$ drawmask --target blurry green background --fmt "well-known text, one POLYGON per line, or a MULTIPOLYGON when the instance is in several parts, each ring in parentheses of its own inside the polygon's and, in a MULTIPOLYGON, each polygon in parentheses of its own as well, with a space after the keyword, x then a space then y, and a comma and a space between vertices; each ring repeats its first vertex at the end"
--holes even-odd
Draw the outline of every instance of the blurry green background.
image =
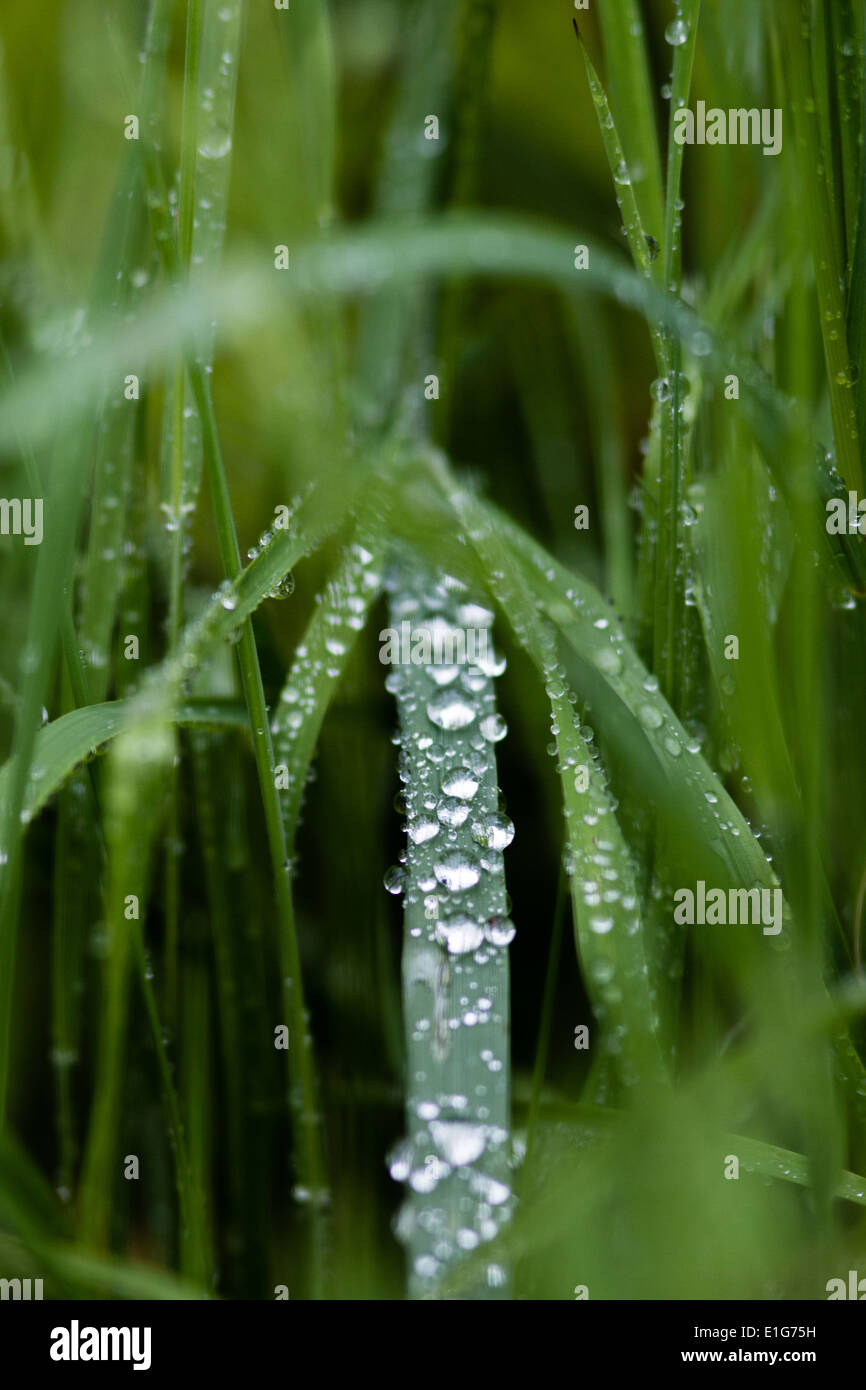
MULTIPOLYGON (((516 1296, 570 1299, 574 1285, 589 1284, 592 1297, 822 1297, 826 1279, 864 1261, 863 1212, 762 1172, 728 1184, 720 1176, 734 1131, 852 1169, 866 1161, 866 1129, 851 1140, 816 1051, 815 1127, 833 1118, 825 1152, 815 1128, 805 1136, 799 1094, 813 1063, 753 1017, 744 1026, 742 999, 752 997, 753 946, 719 960, 687 957, 681 1092, 639 1097, 629 1121, 607 1137, 599 1114, 575 1110, 588 1068, 572 1037, 591 1012, 575 956, 561 866, 561 813, 543 689, 502 625, 509 668, 497 691, 511 734, 498 748, 500 784, 518 834, 505 862, 517 937, 511 949, 515 1128, 525 1124, 547 975, 554 981, 541 1136, 515 1228, 516 1296), (717 1063, 743 1037, 756 1048, 730 1073, 717 1063), (555 915, 566 923, 550 961, 555 915)), ((404 1256, 389 1226, 401 1198, 384 1158, 403 1132, 399 974, 401 912, 380 881, 403 847, 392 733, 396 715, 376 656, 387 609, 379 603, 327 718, 298 843, 297 912, 334 1189, 329 1235, 332 1297, 401 1298, 404 1256)), ((616 303, 585 297, 573 315, 543 286, 490 280, 466 286, 448 397, 436 405, 435 435, 457 466, 560 560, 611 592, 602 524, 577 533, 572 514, 580 502, 602 517, 607 468, 624 503, 640 483, 655 371, 645 322, 616 303)), ((133 104, 144 4, 5 0, 0 21, 7 126, 0 134, 0 325, 15 363, 77 343, 122 151, 119 130, 133 104)), ((223 815, 230 908, 245 942, 240 980, 250 1112, 242 1214, 232 1205, 214 1005, 207 1002, 206 1155, 218 1291, 227 1297, 271 1297, 276 1282, 303 1289, 301 1225, 289 1202, 288 1137, 279 1056, 254 1039, 258 1019, 278 1009, 265 845, 251 762, 234 735, 219 736, 206 768, 223 815)), ((482 122, 475 202, 554 222, 625 255, 626 245, 579 48, 571 31, 571 0, 499 0, 482 122)), ((747 243, 746 286, 724 328, 802 400, 819 436, 830 437, 817 312, 799 234, 802 222, 787 128, 785 153, 776 161, 753 149, 687 149, 684 179, 684 298, 700 306, 747 243), (787 337, 790 285, 804 283, 805 323, 787 337)), ((226 254, 259 259, 308 235, 310 214, 299 178, 305 111, 296 108, 280 21, 267 4, 250 3, 240 64, 226 254)), ((212 385, 242 554, 311 474, 328 486, 329 459, 301 457, 286 388, 297 366, 277 318, 217 358, 212 385)), ((15 992, 11 1112, 17 1132, 52 1186, 57 1172, 50 973, 55 819, 51 806, 29 832, 15 992)), ((384 0, 334 0, 331 9, 338 78, 338 213, 349 226, 369 219, 409 6, 384 0)), ((820 851, 849 938, 864 847, 863 627, 836 608, 825 627, 841 683, 827 692, 827 725, 813 728, 828 790, 820 851)), ((129 1256, 172 1269, 176 1262, 171 1168, 148 1037, 136 1000, 130 1028, 124 1151, 142 1154, 149 1182, 122 1185, 116 1242, 129 1256)), ((703 0, 692 90, 715 106, 777 105, 763 4, 703 0)), ((760 829, 773 819, 742 790, 765 717, 760 686, 731 737, 704 663, 678 712, 760 829)), ((260 609, 255 626, 271 705, 338 551, 331 543, 298 566, 292 600, 260 609)), ((723 448, 742 461, 726 511, 733 572, 746 572, 741 614, 764 579, 754 536, 737 540, 736 521, 753 464, 766 482, 750 444, 713 416, 697 430, 698 475, 721 468, 723 448)), ((1 736, 8 747, 33 556, 2 548, 1 736)), ((184 969, 210 974, 206 899, 187 772, 182 775, 184 969)), ((643 4, 662 140, 667 132, 671 4, 643 4)), ((196 515, 191 582, 204 595, 223 577, 207 498, 196 515)), ((646 827, 643 784, 622 748, 610 757, 625 819, 639 839, 646 827)), ((170 54, 168 171, 178 164, 184 20, 179 6, 170 54)), ((150 660, 164 654, 165 598, 155 577, 147 639, 150 660)), ((158 549, 158 450, 148 452, 148 502, 154 552, 158 549)), ((793 661, 771 679, 797 735, 793 661)), ((579 13, 583 35, 600 71, 605 64, 594 14, 579 13)), ((74 1084, 79 1143, 88 1108, 87 1066, 74 1084)), ((100 900, 90 884, 83 939, 99 934, 100 900)), ((147 399, 148 440, 159 440, 159 389, 147 399)), ((148 946, 158 959, 162 926, 157 902, 148 919, 148 946)), ((452 150, 440 152, 442 202, 454 184, 452 150)), ((85 1010, 83 1056, 95 1046, 95 1019, 85 1010)), ((638 510, 626 506, 630 553, 635 554, 638 510)), ((796 612, 781 618, 796 649, 796 612)), ((325 389, 311 411, 328 418, 325 389)))

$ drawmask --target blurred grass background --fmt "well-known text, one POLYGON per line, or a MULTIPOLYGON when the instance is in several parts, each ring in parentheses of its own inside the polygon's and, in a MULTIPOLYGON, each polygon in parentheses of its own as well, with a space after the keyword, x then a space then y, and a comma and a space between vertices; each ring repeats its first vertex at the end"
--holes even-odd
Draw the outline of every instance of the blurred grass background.
MULTIPOLYGON (((512 919, 512 1089, 518 1134, 535 1099, 532 1158, 516 1179, 521 1204, 505 1244, 519 1298, 568 1298, 583 1284, 592 1298, 823 1297, 826 1280, 865 1262, 862 1184, 840 1174, 866 1168, 866 1084, 858 1058, 843 1083, 825 1019, 823 986, 854 974, 864 850, 863 616, 850 584, 813 566, 824 518, 811 457, 781 431, 760 450, 738 405, 722 398, 720 350, 709 367, 689 358, 688 494, 679 564, 677 687, 662 691, 769 851, 795 912, 785 971, 757 928, 694 932, 659 984, 677 1037, 675 1086, 618 1090, 573 1046, 576 1025, 593 1022, 590 995, 570 940, 558 778, 550 756, 547 699, 525 654, 500 623, 509 669, 497 692, 511 734, 499 747, 499 783, 518 832, 506 860, 512 919), (792 525, 776 470, 813 489, 792 525), (736 682, 717 657, 725 634, 741 637, 736 682), (741 1154, 742 1178, 723 1179, 725 1156, 741 1154), (782 1148, 750 1150, 740 1135, 782 1148)), ((290 1127, 272 1021, 282 1017, 265 832, 251 758, 239 733, 182 734, 177 848, 158 836, 145 936, 159 990, 167 925, 160 892, 172 862, 179 864, 181 1024, 166 1035, 208 1237, 203 1282, 185 1258, 152 1038, 136 990, 130 990, 120 1152, 140 1155, 144 1180, 118 1183, 108 1244, 134 1270, 156 1267, 154 1290, 174 1297, 173 1273, 228 1298, 271 1298, 276 1284, 303 1298, 312 1288, 303 1214, 291 1201, 290 1127), (221 1020, 211 928, 218 899, 226 903, 238 1019, 235 1081, 221 1020)), ((462 280, 437 294, 444 398, 431 407, 431 433, 458 470, 565 565, 613 597, 648 667, 658 652, 640 590, 638 533, 653 521, 653 349, 645 320, 609 296, 575 300, 520 276, 462 280), (574 530, 576 505, 590 506, 591 528, 574 530)), ((380 600, 350 660, 324 725, 297 843, 296 908, 332 1191, 325 1284, 328 1297, 402 1298, 404 1257, 390 1227, 400 1199, 384 1158, 403 1132, 399 903, 382 892, 382 874, 402 853, 391 700, 376 656, 386 611, 380 600)), ((140 3, 6 1, 1 18, 0 327, 10 364, 63 360, 86 346, 88 302, 124 150, 123 118, 136 108, 145 7, 140 3)), ((105 941, 98 839, 86 772, 29 827, 21 886, 8 1111, 14 1136, 0 1166, 1 1273, 50 1266, 54 1292, 125 1293, 115 1265, 86 1265, 76 1206, 98 1046, 99 964, 105 941), (74 1013, 81 1038, 76 1064, 56 1058, 56 1008, 74 1013), (58 988, 57 914, 69 897, 72 973, 58 988), (59 1136, 58 1071, 71 1076, 66 1156, 59 1136)), ((829 449, 834 441, 809 234, 791 121, 794 105, 782 52, 785 2, 702 0, 690 105, 784 107, 786 143, 778 160, 746 146, 685 149, 682 298, 799 403, 797 423, 829 449)), ((568 239, 628 252, 568 0, 533 6, 502 0, 462 8, 494 23, 470 204, 553 222, 568 239)), ((273 313, 251 334, 219 342, 211 386, 242 555, 311 478, 339 490, 342 476, 326 449, 344 417, 320 358, 301 362, 297 340, 273 313)), ((234 125, 225 257, 267 267, 277 244, 304 245, 317 231, 304 162, 325 127, 292 63, 290 18, 258 3, 246 8, 234 125)), ((333 0, 329 8, 337 76, 336 209, 348 229, 373 221, 383 148, 416 7, 397 0, 333 0)), ((604 751, 651 928, 664 938, 670 889, 701 877, 705 849, 675 838, 687 814, 617 703, 571 659, 567 675, 604 751)), ((146 662, 163 658, 169 602, 160 498, 162 421, 173 362, 166 352, 166 377, 147 382, 134 449, 148 600, 141 644, 146 662)), ((813 50, 817 82, 823 70, 836 158, 862 164, 863 5, 845 0, 854 48, 832 29, 829 2, 805 7, 830 48, 813 50), (850 148, 834 82, 849 58, 859 103, 850 148)), ((260 608, 254 629, 270 708, 347 536, 342 532, 295 567, 292 598, 260 608)), ((10 748, 35 554, 4 538, 1 551, 0 732, 10 748)), ((666 151, 673 5, 641 2, 660 148, 666 151)), ((168 50, 162 163, 170 185, 181 162, 185 6, 175 6, 168 50)), ((219 539, 206 496, 193 523, 186 615, 222 581, 219 539)), ((450 564, 453 537, 423 496, 395 524, 433 564, 450 564)), ((346 397, 360 417, 379 364, 363 360, 356 302, 342 310, 355 372, 346 397)), ((459 143, 444 141, 435 169, 435 208, 461 201, 459 143)), ((611 70, 595 11, 578 13, 583 40, 606 83, 611 70)), ((228 658, 201 692, 237 695, 228 658)), ((4 495, 27 495, 13 454, 4 465, 4 495)), ((87 577, 86 507, 76 565, 80 592, 87 577)), ((69 706, 56 672, 46 718, 69 706)), ((309 309, 312 337, 331 311, 325 298, 309 309)), ((141 275, 153 274, 153 245, 143 245, 141 275)), ((425 68, 408 75, 423 106, 425 68)), ((110 697, 129 679, 117 661, 110 697)))

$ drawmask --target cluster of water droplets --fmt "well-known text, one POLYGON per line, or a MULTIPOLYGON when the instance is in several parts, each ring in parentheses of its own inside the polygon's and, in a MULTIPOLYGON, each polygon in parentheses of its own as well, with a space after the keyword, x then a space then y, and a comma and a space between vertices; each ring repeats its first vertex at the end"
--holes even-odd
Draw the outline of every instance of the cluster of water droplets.
MULTIPOLYGON (((457 651, 460 633, 470 658, 459 663, 405 661, 393 666, 385 682, 398 701, 401 792, 396 803, 406 818, 406 851, 384 878, 388 892, 403 895, 406 926, 403 961, 403 991, 408 1060, 407 1136, 390 1157, 391 1175, 408 1186, 396 1229, 409 1250, 411 1290, 415 1296, 430 1296, 454 1262, 496 1236, 512 1210, 507 1050, 508 1028, 508 947, 515 936, 504 881, 504 853, 515 833, 496 786, 495 746, 508 732, 494 702, 494 681, 506 667, 492 640, 493 613, 450 576, 436 578, 402 569, 389 577, 392 628, 430 637, 432 650, 457 651)), ((506 1271, 492 1260, 481 1275, 486 1298, 507 1287, 506 1271)))
MULTIPOLYGON (((293 534, 294 523, 290 520, 288 527, 278 527, 266 530, 255 544, 247 550, 247 559, 251 562, 255 560, 270 547, 279 534, 293 534)), ((295 590, 295 581, 292 572, 288 571, 280 577, 273 587, 268 592, 267 597, 276 600, 281 600, 289 597, 295 590)))
MULTIPOLYGON (((205 165, 225 161, 232 148, 232 130, 236 80, 236 72, 242 8, 238 0, 232 0, 218 10, 219 27, 208 31, 211 50, 202 64, 203 79, 200 86, 198 102, 198 153, 205 165)), ((221 170, 217 177, 220 183, 226 176, 221 170)), ((224 205, 224 198, 219 201, 224 205)))

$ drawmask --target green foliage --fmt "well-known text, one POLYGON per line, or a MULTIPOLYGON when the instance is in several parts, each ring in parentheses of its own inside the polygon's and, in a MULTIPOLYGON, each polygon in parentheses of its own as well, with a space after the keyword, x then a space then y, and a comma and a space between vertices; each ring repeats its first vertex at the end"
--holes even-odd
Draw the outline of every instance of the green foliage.
POLYGON ((769 0, 759 7, 684 0, 667 19, 637 0, 604 0, 572 36, 569 12, 478 0, 321 0, 283 10, 199 0, 119 7, 107 29, 97 0, 69 4, 46 42, 33 7, 13 0, 0 20, 0 436, 6 497, 44 497, 43 544, 0 536, 0 738, 0 1260, 4 1276, 38 1267, 52 1296, 110 1298, 326 1298, 555 1298, 814 1297, 866 1252, 866 993, 863 988, 864 540, 827 530, 827 505, 863 485, 865 223, 863 207, 864 7, 860 0, 769 0), (678 143, 672 116, 696 103, 783 112, 783 150, 678 143), (381 623, 418 633, 490 626, 494 655, 442 664, 428 651, 384 676, 381 623), (688 923, 674 908, 698 884, 783 901, 781 922, 688 923))

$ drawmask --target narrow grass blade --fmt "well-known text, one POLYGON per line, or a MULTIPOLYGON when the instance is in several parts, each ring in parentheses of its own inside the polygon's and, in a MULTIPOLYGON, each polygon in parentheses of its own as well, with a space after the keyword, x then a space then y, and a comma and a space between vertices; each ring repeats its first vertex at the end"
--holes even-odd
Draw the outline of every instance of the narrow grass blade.
MULTIPOLYGON (((628 712, 632 729, 651 747, 662 777, 654 787, 665 808, 681 807, 678 829, 690 839, 700 838, 733 882, 759 881, 769 887, 774 881, 770 867, 744 818, 658 691, 658 686, 630 644, 613 610, 585 579, 568 571, 497 509, 489 508, 490 520, 510 551, 521 559, 526 580, 543 609, 578 657, 588 678, 587 695, 598 689, 598 681, 609 688, 628 712), (676 790, 676 802, 662 790, 665 783, 676 790), (733 826, 738 835, 718 832, 725 825, 733 826)), ((594 703, 600 715, 608 702, 594 703)))
MULTIPOLYGON (((451 100, 449 88, 451 42, 455 23, 456 0, 445 0, 436 8, 412 0, 406 24, 402 71, 388 128, 376 196, 377 213, 385 220, 404 220, 419 216, 432 202, 442 140, 425 140, 425 118, 432 113, 443 125, 451 120, 451 100), (423 66, 425 83, 417 83, 417 73, 423 66)), ((360 370, 361 396, 370 415, 369 426, 382 425, 397 407, 399 389, 413 372, 420 384, 423 380, 424 333, 417 330, 419 315, 423 316, 423 286, 408 293, 385 291, 366 304, 360 340, 360 370)))
POLYGON ((668 140, 665 199, 664 283, 671 292, 679 293, 681 274, 681 183, 684 146, 675 139, 674 115, 688 104, 700 9, 700 0, 682 0, 677 9, 676 28, 677 42, 674 48, 674 59, 671 83, 671 117, 668 140))
POLYGON ((329 226, 335 216, 335 192, 337 103, 335 57, 327 0, 311 0, 292 12, 289 24, 279 23, 279 30, 285 46, 291 78, 290 98, 301 143, 301 164, 305 177, 305 196, 300 201, 308 211, 308 221, 321 231, 329 226))
POLYGON ((122 1154, 119 1147, 124 1069, 125 1037, 128 1025, 130 967, 136 951, 136 918, 146 897, 150 855, 159 813, 161 782, 173 756, 173 739, 167 724, 157 708, 146 724, 128 732, 114 745, 106 805, 106 835, 109 853, 109 875, 105 902, 107 941, 103 1006, 100 1025, 95 1094, 91 1111, 90 1128, 80 1191, 80 1231, 85 1244, 103 1251, 110 1242, 113 1196, 122 1175, 122 1154))
POLYGON ((630 171, 603 86, 581 38, 575 20, 575 27, 600 128, 608 163, 615 188, 616 199, 622 215, 623 225, 636 269, 644 275, 653 274, 657 280, 661 277, 659 269, 665 262, 659 260, 660 243, 648 237, 643 225, 630 171))
POLYGON ((609 85, 614 110, 644 227, 660 246, 664 240, 663 189, 654 99, 652 90, 645 28, 638 0, 602 0, 599 10, 609 85))
POLYGON ((383 580, 384 556, 380 540, 360 532, 327 586, 297 650, 272 723, 276 772, 282 793, 281 800, 288 851, 292 856, 304 791, 324 718, 370 609, 380 593, 383 580))
POLYGON ((852 389, 853 381, 845 331, 844 267, 841 263, 831 184, 832 170, 822 146, 811 68, 812 25, 808 7, 801 2, 775 4, 785 69, 788 77, 801 184, 812 191, 804 199, 817 288, 838 471, 849 488, 859 492, 864 484, 858 439, 857 413, 852 389))
POLYGON ((632 863, 610 798, 604 768, 589 747, 587 735, 576 714, 551 630, 538 620, 531 592, 511 563, 509 553, 482 507, 469 494, 451 489, 450 501, 492 580, 491 591, 540 674, 551 704, 551 726, 556 742, 563 798, 567 847, 566 865, 570 880, 577 947, 596 1018, 602 1027, 601 1052, 615 1057, 621 1081, 625 1087, 664 1079, 665 1064, 659 1040, 661 1024, 653 995, 661 982, 648 957, 632 863))
MULTIPOLYGON (((114 701, 70 711, 40 730, 36 737, 28 787, 23 809, 27 822, 34 818, 78 766, 100 752, 121 731, 133 705, 128 701, 114 701)), ((181 704, 174 714, 175 723, 197 727, 230 728, 249 728, 242 706, 204 702, 181 704)), ((8 763, 0 772, 0 808, 5 806, 9 793, 11 769, 8 763)))
MULTIPOLYGON (((470 1250, 493 1239, 511 1211, 508 1018, 508 945, 515 931, 506 914, 503 850, 515 832, 509 819, 499 811, 494 746, 505 730, 496 711, 491 673, 500 668, 487 635, 493 612, 474 602, 464 585, 409 565, 395 573, 388 657, 394 664, 386 683, 399 702, 401 751, 400 771, 408 825, 405 868, 390 870, 385 882, 391 892, 404 891, 403 991, 406 1046, 406 1139, 392 1157, 391 1175, 409 1184, 397 1229, 408 1250, 410 1296, 435 1297, 443 1276, 470 1250), (467 630, 477 638, 476 665, 440 664, 468 649, 467 630)), ((493 1260, 481 1269, 468 1297, 492 1299, 508 1297, 508 1273, 493 1260)))

